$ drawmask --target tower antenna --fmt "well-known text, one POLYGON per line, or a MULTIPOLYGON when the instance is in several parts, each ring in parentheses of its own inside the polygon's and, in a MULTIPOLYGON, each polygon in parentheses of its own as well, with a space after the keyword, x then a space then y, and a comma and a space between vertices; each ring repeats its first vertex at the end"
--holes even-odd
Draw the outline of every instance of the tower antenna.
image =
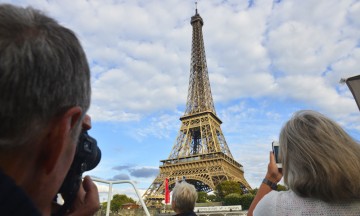
POLYGON ((197 9, 197 1, 195 1, 195 4, 196 14, 198 14, 197 9))

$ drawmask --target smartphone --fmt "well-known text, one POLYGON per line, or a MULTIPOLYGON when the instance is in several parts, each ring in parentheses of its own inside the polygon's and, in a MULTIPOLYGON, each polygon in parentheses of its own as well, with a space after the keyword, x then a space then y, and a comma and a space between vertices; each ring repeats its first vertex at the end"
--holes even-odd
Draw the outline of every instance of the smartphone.
POLYGON ((272 144, 272 149, 274 154, 277 167, 280 169, 282 168, 282 164, 280 160, 279 159, 279 153, 280 149, 278 148, 280 148, 279 143, 278 141, 273 141, 272 144))

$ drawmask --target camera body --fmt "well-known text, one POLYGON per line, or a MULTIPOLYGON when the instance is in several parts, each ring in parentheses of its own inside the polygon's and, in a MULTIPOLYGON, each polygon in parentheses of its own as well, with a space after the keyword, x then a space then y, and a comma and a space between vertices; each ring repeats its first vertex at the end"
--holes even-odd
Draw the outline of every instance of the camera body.
POLYGON ((282 164, 279 158, 280 148, 279 142, 277 141, 273 141, 272 144, 272 150, 274 154, 277 167, 280 169, 282 169, 282 164))
POLYGON ((74 159, 62 185, 59 192, 64 200, 64 204, 61 210, 65 212, 70 209, 76 196, 81 184, 82 180, 82 174, 86 171, 92 170, 99 164, 101 157, 101 151, 97 145, 97 141, 93 137, 89 136, 86 130, 83 130, 79 136, 79 139, 77 145, 75 154, 74 159))

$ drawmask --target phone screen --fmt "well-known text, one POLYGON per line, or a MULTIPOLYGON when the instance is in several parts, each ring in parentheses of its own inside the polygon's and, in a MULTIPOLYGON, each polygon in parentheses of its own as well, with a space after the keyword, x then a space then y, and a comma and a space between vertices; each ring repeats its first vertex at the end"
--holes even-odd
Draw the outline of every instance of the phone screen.
POLYGON ((279 158, 279 146, 273 146, 273 152, 275 157, 276 163, 280 163, 279 158))

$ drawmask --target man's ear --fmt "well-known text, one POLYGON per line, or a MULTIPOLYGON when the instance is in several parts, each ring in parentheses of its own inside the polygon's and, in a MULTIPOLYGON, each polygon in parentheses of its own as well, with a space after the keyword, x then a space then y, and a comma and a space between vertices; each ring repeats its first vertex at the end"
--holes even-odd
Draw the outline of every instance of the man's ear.
POLYGON ((73 154, 66 157, 72 157, 67 159, 72 161, 76 146, 76 143, 71 143, 74 138, 74 133, 79 133, 75 130, 80 130, 81 126, 81 122, 80 122, 82 115, 82 109, 77 106, 69 109, 62 115, 54 119, 52 123, 51 123, 47 132, 47 135, 42 144, 42 153, 40 162, 45 170, 45 173, 48 174, 52 172, 61 158, 60 156, 64 154, 73 154), (68 144, 69 145, 75 145, 73 148, 69 148, 68 144))

